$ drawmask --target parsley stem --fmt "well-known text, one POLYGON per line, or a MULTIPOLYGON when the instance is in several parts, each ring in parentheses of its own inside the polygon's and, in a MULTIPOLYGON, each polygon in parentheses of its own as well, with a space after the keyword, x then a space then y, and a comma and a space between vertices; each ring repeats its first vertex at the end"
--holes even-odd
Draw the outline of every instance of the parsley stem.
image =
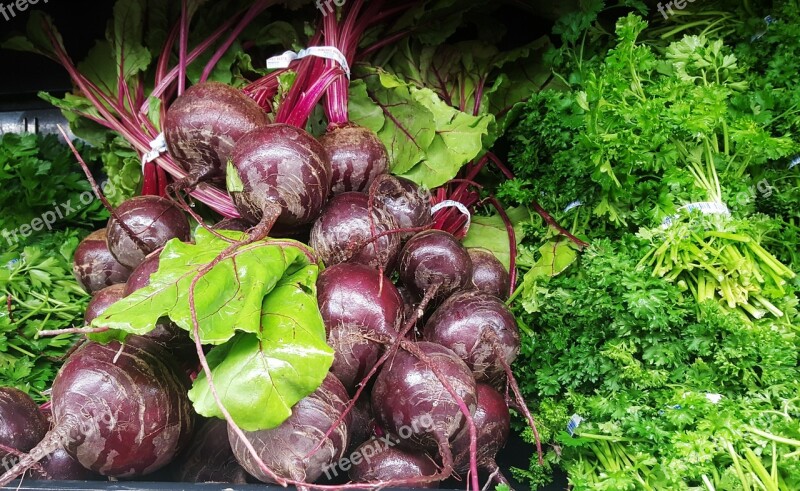
POLYGON ((734 468, 742 486, 745 491, 750 491, 751 488, 749 482, 746 477, 741 466, 740 461, 741 460, 739 456, 736 452, 732 444, 726 440, 722 440, 722 444, 728 452, 733 462, 734 468))
POLYGON ((636 442, 643 441, 640 439, 635 439, 631 438, 608 435, 586 433, 580 432, 582 433, 576 433, 576 435, 582 438, 586 438, 596 440, 600 440, 614 442, 636 442))
POLYGON ((747 427, 746 429, 750 432, 767 439, 770 440, 792 446, 800 447, 800 440, 797 440, 776 435, 767 432, 754 427, 747 427))
POLYGON ((33 359, 37 358, 36 355, 24 349, 19 347, 12 343, 8 343, 8 346, 12 348, 30 358, 33 359))

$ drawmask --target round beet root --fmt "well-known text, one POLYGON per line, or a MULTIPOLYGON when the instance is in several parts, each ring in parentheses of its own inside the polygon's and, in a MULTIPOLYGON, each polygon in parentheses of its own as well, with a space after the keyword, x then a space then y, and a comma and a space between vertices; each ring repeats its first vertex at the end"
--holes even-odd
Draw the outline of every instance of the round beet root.
POLYGON ((30 474, 30 478, 36 480, 53 480, 88 481, 105 480, 102 476, 84 467, 80 463, 67 453, 63 447, 59 447, 39 462, 40 466, 46 474, 42 475, 34 469, 30 474))
POLYGON ((468 248, 467 250, 471 258, 473 269, 470 283, 471 287, 495 296, 503 300, 508 298, 510 286, 510 281, 508 272, 501 262, 497 259, 495 255, 486 249, 478 248, 468 248))
MULTIPOLYGON (((411 444, 430 450, 438 448, 441 452, 465 425, 466 419, 455 399, 449 393, 428 364, 407 351, 401 350, 381 370, 376 378, 371 397, 372 406, 377 422, 388 432, 403 437, 404 444, 411 444)), ((474 378, 468 366, 451 350, 432 342, 411 343, 430 359, 432 364, 439 370, 470 411, 474 412, 476 401, 474 378)))
POLYGON ((357 384, 376 362, 382 351, 382 345, 375 338, 393 339, 400 327, 403 306, 402 299, 393 284, 376 270, 362 265, 343 263, 326 269, 320 273, 317 282, 317 297, 320 311, 328 333, 328 344, 334 349, 335 355, 331 370, 349 391, 355 390, 357 384))
POLYGON ((107 243, 106 228, 93 232, 83 239, 76 249, 73 260, 73 272, 79 284, 89 293, 94 293, 108 286, 125 282, 130 274, 131 269, 119 263, 109 250, 107 243))
MULTIPOLYGON (((504 447, 510 432, 510 414, 504 398, 497 390, 485 384, 479 383, 477 387, 477 408, 472 416, 477 430, 477 461, 479 469, 492 472, 498 469, 495 460, 496 454, 504 447)), ((458 473, 463 474, 469 471, 470 458, 469 451, 469 431, 463 431, 453 440, 451 445, 454 457, 454 470, 458 473)))
POLYGON ((300 128, 284 124, 271 124, 250 132, 238 141, 232 154, 232 168, 227 177, 227 187, 240 214, 247 221, 257 223, 267 220, 270 226, 273 222, 278 230, 293 230, 302 225, 310 223, 318 217, 327 199, 330 187, 330 164, 325 150, 315 138, 300 128))
POLYGON ((249 131, 268 124, 267 114, 258 104, 239 90, 219 82, 206 82, 192 86, 174 101, 167 112, 163 127, 168 149, 171 156, 186 169, 194 182, 222 176, 236 142, 249 131))
POLYGON ((463 289, 468 283, 471 276, 472 268, 471 260, 466 250, 454 236, 444 231, 438 230, 426 230, 415 235, 406 243, 400 255, 399 271, 402 282, 415 296, 422 297, 433 287, 437 287, 436 298, 445 298, 457 290, 463 289))
POLYGON ((149 285, 151 275, 157 272, 160 262, 160 255, 162 248, 147 255, 147 257, 134 269, 125 285, 124 296, 127 296, 140 289, 149 285))
MULTIPOLYGON (((48 422, 39 410, 37 404, 25 393, 15 388, 9 387, 0 387, 0 444, 17 450, 21 452, 28 452, 42 440, 49 428, 48 422)), ((0 449, 0 459, 8 458, 8 453, 0 449)))
POLYGON ((501 300, 492 295, 474 290, 454 293, 437 309, 426 323, 423 334, 425 340, 436 343, 451 349, 468 364, 478 381, 494 384, 501 382, 505 376, 504 366, 498 358, 497 350, 501 353, 509 367, 518 354, 520 346, 519 332, 513 315, 501 300))
POLYGON ((246 480, 246 473, 234 456, 228 438, 227 424, 224 420, 216 419, 209 419, 197 430, 186 452, 174 461, 170 466, 172 476, 176 481, 200 483, 208 482, 245 484, 246 480))
POLYGON ((93 296, 86 309, 84 317, 85 324, 91 324, 92 321, 118 300, 124 297, 125 284, 117 284, 105 288, 99 291, 93 296))
MULTIPOLYGON (((348 444, 349 427, 352 421, 349 414, 344 420, 311 457, 307 457, 320 441, 326 432, 343 413, 349 398, 344 388, 335 376, 328 374, 319 388, 310 395, 301 400, 293 407, 291 416, 276 428, 244 433, 262 460, 277 476, 298 481, 313 482, 321 476, 324 470, 343 457, 348 444)), ((229 428, 229 438, 234 454, 239 462, 251 475, 264 482, 271 482, 269 478, 254 461, 240 438, 229 428)))
MULTIPOLYGON (((430 227, 433 223, 433 218, 431 212, 431 194, 426 188, 422 188, 412 181, 401 177, 385 174, 375 179, 369 190, 369 195, 373 197, 376 206, 383 208, 393 216, 399 228, 404 229, 423 227, 430 227)), ((412 232, 404 232, 400 235, 402 240, 406 240, 415 234, 412 232)))
POLYGON ((349 123, 342 125, 333 125, 318 139, 327 152, 330 160, 332 174, 331 185, 331 193, 336 194, 351 191, 365 191, 374 179, 388 170, 389 157, 385 146, 374 132, 364 127, 349 123))
POLYGON ((107 235, 108 248, 118 261, 129 268, 136 268, 145 258, 150 253, 164 246, 169 239, 177 238, 182 241, 189 241, 191 231, 188 220, 182 211, 170 200, 156 196, 135 196, 122 203, 115 211, 116 215, 138 239, 133 239, 123 225, 119 223, 115 217, 111 218, 107 226, 107 235))
POLYGON ((106 476, 122 477, 148 474, 166 465, 184 448, 190 439, 193 426, 193 411, 188 397, 189 381, 170 361, 171 357, 155 343, 145 338, 129 335, 123 349, 117 341, 104 345, 92 342, 85 344, 69 357, 53 382, 52 397, 52 411, 55 427, 65 426, 71 429, 64 446, 68 453, 79 461, 83 466, 106 476))
POLYGON ((364 193, 348 192, 334 196, 325 208, 311 230, 309 245, 315 249, 325 264, 330 266, 344 262, 348 262, 367 265, 376 269, 391 270, 395 265, 400 248, 400 238, 398 234, 388 234, 370 242, 371 237, 398 228, 392 216, 380 208, 375 207, 370 211, 368 205, 368 198, 364 193))
POLYGON ((369 398, 365 397, 360 397, 351 411, 352 423, 350 426, 349 443, 347 453, 348 454, 352 453, 355 449, 374 435, 375 425, 375 421, 370 403, 369 398))
MULTIPOLYGON (((349 472, 349 478, 356 483, 377 483, 395 480, 409 480, 423 476, 431 476, 437 473, 438 469, 434 461, 427 453, 416 450, 407 450, 397 447, 388 447, 382 439, 373 438, 356 449, 354 453, 368 458, 351 460, 353 464, 349 472)), ((403 486, 405 488, 438 488, 438 480, 433 482, 416 484, 411 483, 403 486)), ((393 440, 397 437, 388 437, 393 440)))

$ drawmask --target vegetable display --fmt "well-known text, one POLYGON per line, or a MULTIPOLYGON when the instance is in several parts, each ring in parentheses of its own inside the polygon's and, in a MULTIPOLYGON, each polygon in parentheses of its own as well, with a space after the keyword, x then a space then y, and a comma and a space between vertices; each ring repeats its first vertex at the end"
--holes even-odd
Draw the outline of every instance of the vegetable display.
POLYGON ((571 489, 791 490, 800 486, 798 211, 800 129, 796 79, 784 68, 800 64, 780 49, 799 50, 797 0, 778 0, 772 5, 714 0, 662 16, 649 2, 575 2, 547 15, 523 2, 349 0, 335 6, 302 0, 238 0, 231 2, 116 0, 105 35, 80 63, 72 59, 51 17, 31 11, 26 33, 11 35, 2 46, 48 57, 65 68, 75 87, 61 97, 40 94, 61 110, 81 142, 29 136, 4 135, 0 149, 0 180, 23 183, 0 196, 11 212, 0 220, 10 251, 0 257, 0 284, 8 306, 0 316, 0 487, 22 476, 40 479, 170 479, 184 482, 267 483, 307 490, 460 487, 471 491, 545 485, 562 473, 571 489), (520 435, 531 462, 527 468, 502 468, 498 461, 512 432, 520 435), (63 173, 50 187, 30 184, 63 173), (59 200, 81 204, 63 212, 59 200))

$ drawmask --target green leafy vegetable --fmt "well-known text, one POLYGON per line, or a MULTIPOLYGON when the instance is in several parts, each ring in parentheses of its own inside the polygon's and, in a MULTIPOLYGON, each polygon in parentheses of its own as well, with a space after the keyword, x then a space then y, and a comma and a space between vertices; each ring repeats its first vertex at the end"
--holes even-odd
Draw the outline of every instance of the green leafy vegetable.
MULTIPOLYGON (((489 216, 476 216, 472 217, 470 228, 462 242, 465 247, 479 247, 491 251, 508 270, 510 259, 510 247, 508 235, 505 224, 499 214, 489 216)), ((530 220, 530 212, 523 206, 506 210, 509 219, 514 227, 517 244, 521 243, 525 236, 525 231, 522 225, 530 220)))
MULTIPOLYGON (((97 340, 123 339, 129 334, 144 334, 152 330, 160 317, 166 316, 194 337, 193 317, 196 316, 200 343, 217 346, 209 352, 209 363, 220 392, 221 401, 241 427, 250 431, 275 427, 290 415, 292 406, 319 386, 333 361, 333 352, 326 344, 325 328, 316 303, 316 282, 318 267, 309 257, 307 247, 292 241, 260 241, 236 248, 210 267, 215 258, 229 247, 230 243, 203 229, 198 229, 194 245, 171 240, 161 253, 158 271, 152 275, 149 285, 109 307, 93 324, 111 330, 90 336, 97 340), (189 295, 194 291, 194 309, 189 295), (251 410, 257 404, 262 410, 251 410)), ((205 375, 196 379, 190 394, 197 412, 205 416, 223 416, 211 394, 205 375)), ((241 241, 244 234, 226 231, 228 237, 241 241)))
POLYGON ((351 86, 349 109, 351 120, 376 132, 389 151, 392 172, 406 177, 429 188, 440 186, 455 176, 462 166, 480 154, 483 149, 482 140, 493 120, 491 115, 475 117, 447 105, 431 89, 420 89, 380 69, 364 68, 359 72, 364 81, 355 81, 351 86))

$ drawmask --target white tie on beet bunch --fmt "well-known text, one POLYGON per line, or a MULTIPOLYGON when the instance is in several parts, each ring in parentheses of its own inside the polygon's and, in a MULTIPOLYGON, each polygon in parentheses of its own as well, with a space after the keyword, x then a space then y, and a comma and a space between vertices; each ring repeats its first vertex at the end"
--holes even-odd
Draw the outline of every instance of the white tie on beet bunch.
POLYGON ((296 53, 292 51, 287 51, 280 55, 267 59, 266 65, 268 69, 288 68, 293 61, 310 56, 314 56, 335 61, 342 67, 348 79, 350 79, 350 68, 345 56, 338 48, 331 46, 315 46, 301 50, 296 53))
POLYGON ((458 209, 462 214, 466 216, 466 222, 464 228, 465 235, 469 229, 471 222, 471 214, 465 205, 457 201, 451 200, 443 200, 442 202, 438 203, 431 208, 431 216, 442 209, 450 207, 454 207, 458 209))
POLYGON ((142 170, 144 173, 144 168, 146 164, 152 162, 162 154, 167 152, 167 146, 165 136, 166 135, 162 132, 153 140, 149 144, 151 150, 142 156, 142 170))

